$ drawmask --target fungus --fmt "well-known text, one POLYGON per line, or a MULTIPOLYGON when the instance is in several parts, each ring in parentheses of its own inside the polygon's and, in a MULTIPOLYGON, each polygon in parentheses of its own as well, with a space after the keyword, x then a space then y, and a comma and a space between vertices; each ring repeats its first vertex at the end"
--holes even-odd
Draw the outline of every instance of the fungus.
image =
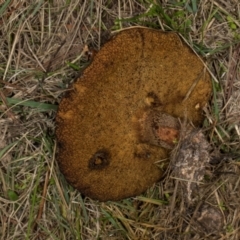
POLYGON ((161 179, 168 163, 169 154, 179 136, 179 126, 178 119, 186 118, 198 127, 203 120, 202 109, 208 101, 211 94, 211 85, 210 76, 201 61, 194 53, 180 38, 176 33, 170 33, 144 28, 132 28, 120 32, 106 43, 95 56, 92 62, 83 72, 60 103, 56 119, 57 125, 56 133, 58 144, 58 150, 57 159, 60 169, 70 184, 76 188, 84 195, 101 201, 118 200, 129 197, 139 195, 161 179))

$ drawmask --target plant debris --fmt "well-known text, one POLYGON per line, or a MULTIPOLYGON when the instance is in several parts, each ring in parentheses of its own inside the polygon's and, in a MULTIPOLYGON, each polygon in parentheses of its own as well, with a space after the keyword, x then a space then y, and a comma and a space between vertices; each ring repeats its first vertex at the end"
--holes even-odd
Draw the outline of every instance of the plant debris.
POLYGON ((185 200, 188 205, 192 204, 194 199, 197 195, 198 186, 200 185, 204 177, 206 166, 210 160, 210 146, 203 133, 201 129, 195 129, 189 125, 181 130, 181 135, 180 140, 178 146, 174 150, 172 156, 171 166, 173 170, 173 177, 180 181, 182 192, 184 196, 185 200))

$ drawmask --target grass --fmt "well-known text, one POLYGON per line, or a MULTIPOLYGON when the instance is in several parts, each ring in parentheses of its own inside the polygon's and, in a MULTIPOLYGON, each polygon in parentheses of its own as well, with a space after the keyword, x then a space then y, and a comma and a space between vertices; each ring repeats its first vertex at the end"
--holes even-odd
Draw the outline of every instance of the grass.
POLYGON ((183 207, 183 199, 178 197, 172 202, 175 190, 174 180, 167 178, 153 186, 144 195, 115 202, 100 203, 87 198, 83 198, 80 193, 69 186, 59 171, 55 158, 56 144, 54 136, 55 124, 54 120, 58 104, 67 88, 78 74, 89 63, 83 51, 86 45, 98 50, 111 34, 129 26, 145 26, 168 31, 177 31, 194 50, 204 59, 214 78, 213 84, 214 94, 212 100, 205 110, 205 125, 206 133, 214 149, 213 158, 218 159, 220 163, 208 167, 204 187, 199 190, 203 200, 221 210, 224 217, 224 228, 216 239, 225 239, 238 240, 240 235, 240 177, 239 150, 240 128, 239 120, 240 114, 239 70, 240 36, 240 3, 236 1, 199 1, 195 0, 181 1, 126 0, 122 1, 95 0, 87 1, 74 0, 40 1, 25 0, 21 1, 8 0, 0 2, 0 157, 0 239, 107 239, 111 240, 132 239, 210 239, 206 233, 192 230, 185 231, 192 218, 183 207))

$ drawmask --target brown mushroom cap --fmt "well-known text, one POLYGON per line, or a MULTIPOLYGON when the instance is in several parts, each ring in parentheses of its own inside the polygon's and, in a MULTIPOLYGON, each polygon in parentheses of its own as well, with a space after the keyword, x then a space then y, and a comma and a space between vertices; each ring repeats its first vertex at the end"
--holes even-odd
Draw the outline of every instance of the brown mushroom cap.
MULTIPOLYGON (((199 59, 187 45, 183 43, 177 34, 142 28, 134 28, 122 31, 104 45, 94 58, 92 63, 87 67, 60 103, 56 119, 57 123, 56 137, 59 144, 57 159, 61 170, 70 184, 76 188, 85 195, 101 201, 116 200, 140 194, 160 179, 164 172, 163 160, 169 158, 169 150, 140 139, 136 133, 136 124, 140 112, 147 107, 172 116, 176 118, 184 118, 185 116, 197 126, 203 121, 201 112, 211 94, 211 85, 210 76, 199 59)), ((170 127, 166 124, 164 131, 170 127)), ((161 137, 163 132, 158 132, 161 137)))

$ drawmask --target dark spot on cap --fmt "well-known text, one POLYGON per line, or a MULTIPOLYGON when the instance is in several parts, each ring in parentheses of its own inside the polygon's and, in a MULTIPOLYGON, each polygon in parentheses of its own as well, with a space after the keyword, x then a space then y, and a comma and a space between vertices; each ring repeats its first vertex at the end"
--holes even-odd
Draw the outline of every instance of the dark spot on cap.
POLYGON ((110 161, 110 155, 108 151, 104 149, 99 151, 98 151, 90 158, 88 166, 91 169, 95 169, 100 170, 104 168, 109 165, 110 161))
POLYGON ((160 107, 162 104, 159 98, 156 93, 155 93, 152 91, 148 93, 146 98, 147 102, 147 104, 151 106, 152 107, 160 107))

